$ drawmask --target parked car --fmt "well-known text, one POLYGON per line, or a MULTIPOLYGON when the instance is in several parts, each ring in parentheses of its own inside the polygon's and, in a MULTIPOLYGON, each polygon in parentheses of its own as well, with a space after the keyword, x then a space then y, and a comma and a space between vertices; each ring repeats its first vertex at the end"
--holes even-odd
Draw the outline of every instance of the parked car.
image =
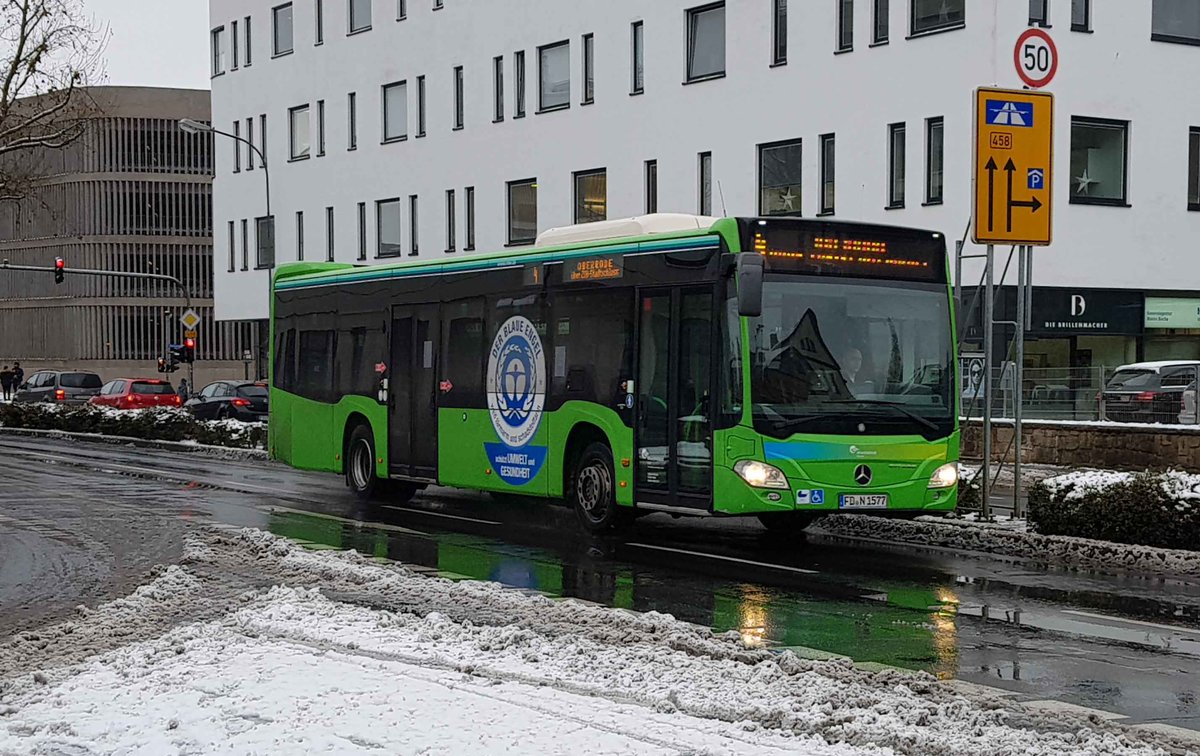
POLYGON ((1188 386, 1196 380, 1200 361, 1160 361, 1129 364, 1119 367, 1101 391, 1103 419, 1121 422, 1177 423, 1182 410, 1183 393, 1188 386))
POLYGON ((152 407, 181 407, 183 402, 169 382, 156 379, 117 379, 104 384, 98 395, 92 397, 88 402, 95 405, 113 407, 120 409, 142 409, 152 407))
POLYGON ((268 413, 268 388, 266 383, 249 381, 224 380, 209 384, 185 403, 184 407, 199 419, 234 419, 250 422, 266 422, 268 413))
POLYGON ((38 402, 46 402, 70 405, 80 405, 85 403, 101 389, 103 382, 97 373, 82 371, 38 371, 29 377, 17 390, 12 401, 25 403, 38 402))
POLYGON ((1194 381, 1184 390, 1181 399, 1181 411, 1178 418, 1179 424, 1200 424, 1200 419, 1197 415, 1198 409, 1200 405, 1198 401, 1198 383, 1194 381))

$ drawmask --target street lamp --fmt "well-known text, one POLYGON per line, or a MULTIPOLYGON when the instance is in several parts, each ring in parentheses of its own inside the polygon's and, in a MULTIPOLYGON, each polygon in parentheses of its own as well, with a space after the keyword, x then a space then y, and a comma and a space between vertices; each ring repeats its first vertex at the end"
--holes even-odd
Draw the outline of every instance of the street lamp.
MULTIPOLYGON (((270 263, 267 267, 267 300, 268 316, 265 321, 269 324, 269 316, 271 297, 271 278, 270 269, 274 267, 275 257, 274 238, 274 220, 271 210, 269 168, 267 160, 263 151, 251 141, 238 135, 217 129, 208 123, 188 118, 178 120, 178 126, 184 132, 190 134, 214 134, 226 137, 248 146, 258 157, 263 170, 265 189, 266 219, 271 225, 271 242, 272 246, 270 263)), ((260 343, 264 348, 267 342, 268 330, 264 328, 261 333, 260 343)), ((266 376, 265 365, 260 365, 260 376, 266 376)), ((260 348, 260 355, 265 354, 260 348)))

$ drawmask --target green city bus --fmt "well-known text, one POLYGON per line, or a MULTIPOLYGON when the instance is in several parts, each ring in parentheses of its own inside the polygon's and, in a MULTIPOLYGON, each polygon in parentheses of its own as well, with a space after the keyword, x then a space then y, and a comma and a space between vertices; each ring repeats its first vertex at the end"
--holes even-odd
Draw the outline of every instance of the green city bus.
POLYGON ((831 511, 905 516, 953 510, 957 499, 959 439, 954 321, 944 235, 913 229, 793 217, 723 218, 663 214, 547 230, 529 247, 492 254, 365 266, 330 263, 283 264, 273 278, 270 455, 297 468, 341 473, 357 496, 405 501, 431 484, 569 502, 586 528, 602 532, 650 511, 686 515, 756 515, 771 529, 794 530, 831 511))

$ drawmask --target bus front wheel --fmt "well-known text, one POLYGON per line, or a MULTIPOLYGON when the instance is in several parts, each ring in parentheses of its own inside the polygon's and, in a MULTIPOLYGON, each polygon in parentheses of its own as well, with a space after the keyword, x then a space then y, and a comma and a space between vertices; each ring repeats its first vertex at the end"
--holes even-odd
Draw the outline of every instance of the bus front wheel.
POLYGON ((587 446, 577 460, 571 475, 568 498, 581 522, 588 531, 598 533, 614 530, 625 525, 631 519, 628 512, 617 504, 615 496, 615 479, 612 453, 606 443, 594 442, 587 446))
POLYGON ((375 456, 373 434, 368 426, 359 424, 353 431, 348 442, 345 459, 345 473, 347 485, 356 496, 363 500, 369 500, 375 497, 380 488, 380 482, 375 473, 375 456))

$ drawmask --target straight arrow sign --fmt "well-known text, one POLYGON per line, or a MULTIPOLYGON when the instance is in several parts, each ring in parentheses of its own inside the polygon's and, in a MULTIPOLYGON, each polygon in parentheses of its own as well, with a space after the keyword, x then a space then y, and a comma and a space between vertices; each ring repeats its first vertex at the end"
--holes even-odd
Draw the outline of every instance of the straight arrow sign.
MULTIPOLYGON (((989 159, 985 167, 988 173, 988 232, 994 231, 994 195, 995 191, 994 182, 997 165, 993 157, 989 159)), ((1009 225, 1011 226, 1011 219, 1009 225)))

